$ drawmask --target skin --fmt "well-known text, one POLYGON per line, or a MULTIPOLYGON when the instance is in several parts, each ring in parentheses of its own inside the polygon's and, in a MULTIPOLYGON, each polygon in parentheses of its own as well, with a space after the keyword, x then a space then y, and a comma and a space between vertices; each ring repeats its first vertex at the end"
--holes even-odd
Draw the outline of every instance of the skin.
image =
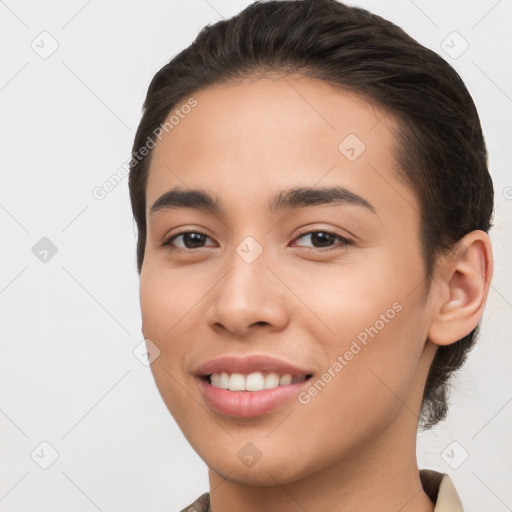
POLYGON ((140 298, 144 337, 158 346, 161 355, 150 365, 162 398, 192 447, 208 465, 212 511, 218 512, 239 511, 336 511, 431 512, 435 507, 421 488, 416 457, 416 432, 424 384, 438 345, 453 343, 472 330, 480 319, 493 270, 489 237, 479 230, 469 234, 447 255, 441 257, 431 287, 427 287, 420 247, 418 199, 399 177, 394 156, 393 118, 363 98, 309 78, 291 76, 267 77, 213 86, 193 94, 199 104, 159 141, 153 151, 146 193, 148 235, 140 280, 140 298), (215 412, 199 391, 193 372, 197 365, 222 354, 265 354, 313 369, 318 379, 350 346, 359 333, 376 322, 396 302, 403 307, 307 405, 294 400, 258 418, 235 418, 215 412), (323 205, 270 214, 265 203, 275 192, 292 186, 344 186, 373 204, 376 214, 358 205, 323 205), (188 208, 163 210, 149 216, 150 207, 164 193, 177 185, 208 190, 223 201, 226 217, 188 208), (173 250, 160 244, 181 230, 206 233, 201 248, 186 252, 184 236, 176 239, 173 250), (355 161, 349 161, 337 148, 348 134, 355 134, 367 147, 355 161), (247 236, 252 236, 264 250, 254 262, 248 264, 235 250, 247 236), (236 454, 250 441, 262 455, 252 467, 247 467, 236 454), (353 241, 346 247, 336 238, 323 247, 307 233, 331 232, 353 241))

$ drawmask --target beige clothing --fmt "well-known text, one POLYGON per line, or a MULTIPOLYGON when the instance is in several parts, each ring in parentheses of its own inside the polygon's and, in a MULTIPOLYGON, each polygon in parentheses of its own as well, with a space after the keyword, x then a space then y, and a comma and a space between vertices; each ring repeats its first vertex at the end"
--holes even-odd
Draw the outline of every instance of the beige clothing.
MULTIPOLYGON (((461 502, 453 483, 448 474, 440 473, 432 470, 424 469, 420 469, 420 478, 423 489, 435 505, 434 512, 464 512, 461 502)), ((194 502, 179 512, 211 512, 210 505, 209 493, 204 493, 194 502)))
POLYGON ((420 469, 420 478, 424 491, 435 504, 434 512, 464 512, 461 501, 452 481, 448 474, 440 473, 432 470, 424 469, 420 469))

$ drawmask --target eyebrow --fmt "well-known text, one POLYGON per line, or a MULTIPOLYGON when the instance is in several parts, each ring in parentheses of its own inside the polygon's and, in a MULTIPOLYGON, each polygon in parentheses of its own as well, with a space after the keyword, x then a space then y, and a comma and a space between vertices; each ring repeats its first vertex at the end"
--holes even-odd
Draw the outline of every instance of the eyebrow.
MULTIPOLYGON (((325 205, 353 205, 362 207, 371 212, 377 214, 374 206, 364 198, 344 187, 335 186, 333 187, 299 187, 283 190, 271 197, 267 203, 267 208, 270 213, 275 213, 279 211, 325 205)), ((184 189, 180 187, 176 187, 166 192, 155 201, 150 210, 150 216, 159 211, 183 208, 192 208, 225 217, 226 212, 221 200, 209 191, 200 189, 184 189)))

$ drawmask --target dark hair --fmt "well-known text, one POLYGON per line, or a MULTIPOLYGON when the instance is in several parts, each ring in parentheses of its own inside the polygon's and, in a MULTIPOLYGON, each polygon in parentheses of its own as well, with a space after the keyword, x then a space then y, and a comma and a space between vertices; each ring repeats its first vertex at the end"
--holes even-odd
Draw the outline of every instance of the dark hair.
MULTIPOLYGON (((438 255, 448 250, 467 233, 474 230, 488 231, 491 227, 493 207, 493 184, 487 168, 487 151, 475 105, 459 74, 440 56, 420 44, 393 23, 363 9, 347 6, 335 0, 279 0, 253 3, 232 18, 204 27, 190 46, 184 49, 158 71, 151 81, 143 107, 143 114, 135 137, 130 165, 129 186, 132 209, 138 227, 137 266, 140 275, 144 256, 146 237, 145 195, 151 152, 143 159, 138 153, 156 134, 173 107, 196 91, 212 85, 268 74, 295 74, 321 80, 336 87, 355 92, 380 105, 398 124, 396 156, 400 175, 416 194, 420 207, 421 228, 420 237, 428 287, 431 281, 438 255)), ((438 348, 425 385, 420 417, 424 429, 430 428, 446 417, 449 380, 453 372, 463 365, 478 333, 479 326, 456 343, 438 348)))

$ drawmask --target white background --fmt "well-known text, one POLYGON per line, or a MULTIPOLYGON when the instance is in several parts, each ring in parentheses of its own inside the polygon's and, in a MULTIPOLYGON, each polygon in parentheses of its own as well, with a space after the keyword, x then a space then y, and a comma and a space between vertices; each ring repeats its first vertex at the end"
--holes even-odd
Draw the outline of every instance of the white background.
MULTIPOLYGON (((193 40, 202 26, 235 14, 251 2, 220 0, 125 2, 120 0, 24 1, 0 1, 1 66, 0 70, 1 152, 0 224, 2 231, 0 284, 1 328, 0 378, 1 382, 0 433, 1 439, 0 508, 3 512, 40 511, 178 511, 208 489, 206 466, 190 448, 163 403, 148 369, 131 352, 142 341, 135 256, 136 232, 131 213, 126 178, 100 202, 91 193, 127 162, 147 88, 155 71, 193 40), (58 252, 44 264, 31 250, 42 237, 50 238, 58 252), (47 51, 56 40, 59 48, 45 60, 30 46, 47 51), (43 440, 59 453, 56 461, 46 470, 36 464, 50 461, 52 451, 43 440)), ((512 72, 510 53, 512 46, 512 0, 451 1, 403 0, 384 2, 366 0, 354 2, 395 22, 420 42, 443 55, 461 74, 477 104, 487 141, 496 195, 496 217, 492 235, 495 257, 495 275, 484 317, 481 338, 455 381, 448 421, 418 437, 418 465, 451 474, 467 512, 512 510, 511 382, 512 275, 512 174, 512 72), (470 45, 456 60, 441 48, 442 40, 459 50, 463 41, 449 34, 456 30, 470 45), (457 469, 443 460, 442 452, 460 463, 466 452, 470 455, 457 469)))

